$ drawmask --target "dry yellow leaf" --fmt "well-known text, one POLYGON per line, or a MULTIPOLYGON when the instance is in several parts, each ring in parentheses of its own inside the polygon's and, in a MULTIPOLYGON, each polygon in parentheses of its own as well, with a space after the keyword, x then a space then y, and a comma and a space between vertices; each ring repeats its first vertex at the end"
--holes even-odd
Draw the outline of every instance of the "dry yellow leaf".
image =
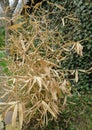
POLYGON ((76 70, 75 73, 75 81, 78 82, 78 70, 76 70))
POLYGON ((12 126, 15 127, 16 126, 17 116, 18 108, 18 104, 16 104, 14 108, 13 114, 12 117, 12 126))
POLYGON ((44 109, 48 110, 51 114, 53 117, 57 118, 56 114, 55 114, 48 104, 44 101, 42 101, 42 102, 44 109))
POLYGON ((19 120, 20 130, 22 128, 23 122, 23 107, 21 103, 19 103, 19 120))
POLYGON ((75 44, 75 51, 76 51, 78 55, 83 56, 83 46, 78 42, 76 43, 75 44))
POLYGON ((6 28, 12 30, 18 30, 16 29, 23 27, 21 26, 27 22, 22 22, 8 27, 6 28))

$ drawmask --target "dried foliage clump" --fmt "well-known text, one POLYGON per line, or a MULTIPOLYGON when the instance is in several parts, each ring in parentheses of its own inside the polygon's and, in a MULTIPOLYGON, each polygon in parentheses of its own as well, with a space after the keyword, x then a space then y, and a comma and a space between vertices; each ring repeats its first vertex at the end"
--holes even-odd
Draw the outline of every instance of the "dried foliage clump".
MULTIPOLYGON (((74 50, 80 55, 82 55, 82 46, 77 42, 78 43, 72 42, 64 43, 63 40, 62 33, 60 30, 60 23, 57 23, 57 19, 59 14, 64 8, 58 5, 54 5, 50 3, 49 2, 51 8, 52 6, 52 10, 51 12, 47 12, 44 8, 41 8, 41 4, 39 8, 34 10, 36 11, 26 18, 22 17, 15 18, 15 24, 7 28, 11 30, 11 35, 9 41, 9 47, 10 53, 9 64, 8 68, 10 72, 10 75, 3 78, 5 79, 0 84, 1 89, 2 87, 2 94, 5 93, 0 98, 2 98, 6 99, 5 102, 1 103, 1 106, 6 105, 5 113, 6 113, 11 110, 13 111, 12 122, 13 127, 16 123, 17 119, 18 119, 20 124, 20 128, 22 128, 23 122, 27 124, 32 120, 36 120, 35 121, 40 123, 40 125, 48 124, 48 121, 53 118, 52 117, 56 119, 60 111, 66 103, 66 100, 67 96, 71 96, 71 86, 68 80, 65 76, 66 75, 66 71, 61 69, 60 70, 62 61, 67 59, 67 57, 72 53, 70 52, 74 50), (57 11, 53 10, 54 6, 56 7, 57 11), (57 18, 53 20, 54 17, 57 18)), ((78 74, 75 75, 77 75, 76 80, 78 80, 78 74)), ((63 25, 62 22, 61 25, 63 25)))

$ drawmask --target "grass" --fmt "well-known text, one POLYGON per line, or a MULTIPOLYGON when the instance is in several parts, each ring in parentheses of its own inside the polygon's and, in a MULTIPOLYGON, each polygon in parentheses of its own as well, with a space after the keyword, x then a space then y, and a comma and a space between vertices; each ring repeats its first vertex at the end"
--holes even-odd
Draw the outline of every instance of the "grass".
POLYGON ((9 74, 9 71, 7 67, 8 63, 6 57, 6 52, 4 48, 5 48, 5 32, 4 27, 0 27, 0 62, 1 72, 4 73, 9 74))
POLYGON ((4 51, 0 51, 0 61, 1 73, 4 74, 9 74, 9 71, 7 66, 8 64, 6 57, 6 52, 4 51))

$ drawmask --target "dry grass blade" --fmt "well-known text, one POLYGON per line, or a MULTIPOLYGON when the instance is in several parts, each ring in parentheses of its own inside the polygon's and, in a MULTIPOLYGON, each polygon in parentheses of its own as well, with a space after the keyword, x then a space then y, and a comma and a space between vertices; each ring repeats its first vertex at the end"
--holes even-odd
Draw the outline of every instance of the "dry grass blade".
POLYGON ((23 106, 20 102, 19 105, 19 118, 20 130, 22 128, 23 124, 23 106))
POLYGON ((55 6, 61 10, 65 10, 66 9, 62 6, 57 4, 53 4, 52 2, 47 1, 48 3, 49 4, 53 6, 55 6))
POLYGON ((16 125, 17 117, 18 109, 18 105, 17 103, 14 107, 14 109, 12 117, 12 126, 15 127, 16 125))
POLYGON ((78 82, 78 70, 76 70, 75 73, 75 81, 78 82))
POLYGON ((13 101, 11 102, 7 102, 9 103, 4 102, 0 102, 1 107, 2 106, 7 105, 15 105, 15 104, 19 102, 17 101, 18 102, 13 101))
POLYGON ((20 27, 26 23, 27 22, 20 22, 22 23, 15 24, 7 28, 8 29, 13 30, 11 31, 16 30, 19 28, 22 28, 20 27))
POLYGON ((51 108, 49 107, 49 103, 48 105, 45 101, 42 101, 42 106, 43 104, 44 109, 48 110, 52 115, 53 117, 57 118, 56 114, 55 114, 51 108))

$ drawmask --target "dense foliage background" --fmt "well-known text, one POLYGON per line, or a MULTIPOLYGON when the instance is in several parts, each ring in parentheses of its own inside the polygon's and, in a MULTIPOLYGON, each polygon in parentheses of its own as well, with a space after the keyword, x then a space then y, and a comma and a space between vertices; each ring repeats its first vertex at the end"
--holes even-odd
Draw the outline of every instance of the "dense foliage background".
MULTIPOLYGON (((74 54, 69 61, 66 62, 66 64, 69 63, 66 67, 70 68, 71 69, 84 69, 86 70, 91 68, 92 66, 92 56, 91 58, 92 50, 92 2, 89 0, 90 1, 82 0, 79 1, 75 0, 74 1, 68 0, 67 2, 67 0, 62 4, 65 5, 66 11, 65 13, 68 14, 68 15, 73 13, 78 19, 79 21, 75 23, 71 22, 71 20, 66 19, 66 26, 63 28, 64 32, 63 30, 64 35, 66 32, 67 36, 66 38, 69 40, 71 39, 77 41, 81 41, 84 47, 83 52, 84 52, 83 57, 79 57, 79 56, 74 54)), ((81 73, 79 74, 80 80, 80 82, 76 84, 78 91, 82 91, 83 93, 83 89, 87 94, 87 92, 91 92, 92 88, 92 76, 91 78, 92 72, 89 73, 91 74, 87 74, 81 73)))

